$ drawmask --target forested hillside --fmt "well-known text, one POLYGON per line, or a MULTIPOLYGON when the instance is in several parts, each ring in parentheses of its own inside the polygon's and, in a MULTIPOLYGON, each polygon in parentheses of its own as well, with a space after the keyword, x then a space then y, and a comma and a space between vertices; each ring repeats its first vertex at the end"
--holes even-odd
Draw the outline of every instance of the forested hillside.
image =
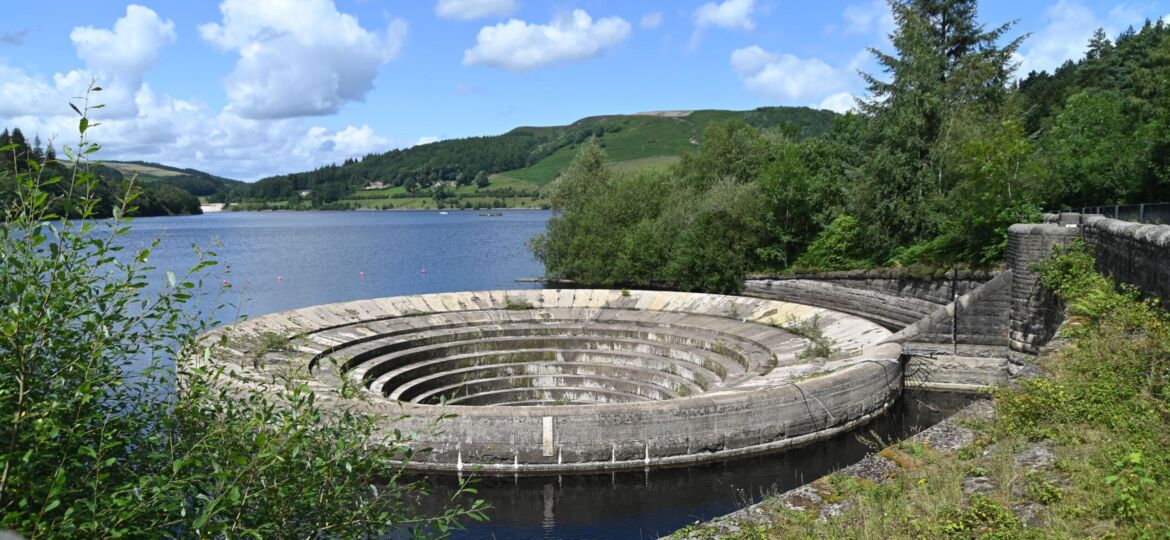
MULTIPOLYGON (((19 128, 0 131, 0 170, 26 174, 39 174, 45 181, 57 177, 68 177, 73 173, 66 165, 58 161, 57 153, 51 142, 43 146, 38 135, 29 141, 19 128)), ((188 189, 196 184, 188 185, 178 181, 152 181, 148 180, 134 184, 133 192, 137 193, 130 216, 188 215, 201 213, 199 198, 188 189)), ((93 169, 98 178, 93 187, 95 204, 93 217, 111 217, 114 206, 128 193, 128 176, 115 165, 111 166, 98 166, 93 169)), ((0 205, 9 206, 13 201, 15 186, 9 183, 0 183, 0 205)), ((55 195, 65 195, 64 191, 71 183, 67 181, 45 185, 46 191, 55 195)), ((53 213, 59 215, 72 214, 74 209, 59 206, 51 209, 53 213)), ((193 170, 188 176, 194 178, 198 175, 211 176, 193 170)), ((61 197, 56 204, 69 198, 61 197)))
POLYGON ((700 146, 667 171, 628 171, 607 162, 605 143, 585 145, 570 170, 551 186, 555 215, 546 234, 532 243, 549 276, 604 286, 660 285, 687 290, 737 292, 746 271, 806 269, 829 270, 894 265, 991 267, 1003 260, 1008 225, 1033 219, 1043 210, 1131 202, 1154 202, 1170 200, 1170 31, 1163 22, 1151 22, 1112 38, 1099 31, 1088 45, 1086 55, 1050 73, 1030 73, 1018 78, 1012 59, 1023 39, 1005 40, 1012 23, 996 26, 979 21, 974 0, 916 0, 891 3, 897 24, 892 51, 874 51, 883 72, 864 75, 870 90, 859 111, 837 119, 827 136, 809 139, 761 130, 740 120, 711 125, 700 146))
POLYGON ((204 197, 210 202, 224 202, 229 191, 244 184, 244 182, 225 178, 194 169, 174 167, 151 162, 137 161, 120 162, 116 161, 106 161, 103 165, 118 170, 125 177, 135 176, 139 182, 145 185, 156 184, 164 184, 176 187, 197 197, 204 197))
POLYGON ((541 127, 520 127, 501 135, 447 140, 368 156, 308 172, 272 177, 236 189, 229 197, 238 202, 281 201, 300 202, 301 192, 308 191, 311 205, 318 208, 345 199, 373 182, 382 182, 386 188, 401 188, 410 193, 421 193, 440 183, 448 183, 453 187, 476 185, 482 188, 524 190, 534 191, 550 181, 568 164, 582 143, 591 138, 597 138, 616 160, 627 161, 661 157, 674 158, 695 145, 702 138, 704 128, 713 122, 740 119, 760 128, 779 128, 797 138, 821 135, 829 130, 835 113, 804 108, 769 107, 750 111, 699 111, 670 114, 619 115, 586 118, 567 126, 541 127), (492 184, 488 177, 497 173, 518 183, 492 184))

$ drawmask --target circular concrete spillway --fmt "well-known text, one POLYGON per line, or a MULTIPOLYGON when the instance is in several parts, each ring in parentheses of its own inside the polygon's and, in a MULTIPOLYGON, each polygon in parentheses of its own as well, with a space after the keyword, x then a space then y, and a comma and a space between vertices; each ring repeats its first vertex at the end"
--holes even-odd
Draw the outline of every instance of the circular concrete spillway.
POLYGON ((383 429, 409 433, 422 451, 408 464, 410 468, 528 474, 595 471, 686 464, 765 452, 818 440, 859 425, 885 410, 902 391, 901 345, 884 342, 891 332, 865 319, 825 309, 762 299, 678 292, 565 289, 449 293, 385 298, 312 307, 262 316, 212 331, 224 344, 209 361, 225 368, 233 384, 250 385, 294 379, 307 383, 328 406, 355 408, 384 417, 383 429))

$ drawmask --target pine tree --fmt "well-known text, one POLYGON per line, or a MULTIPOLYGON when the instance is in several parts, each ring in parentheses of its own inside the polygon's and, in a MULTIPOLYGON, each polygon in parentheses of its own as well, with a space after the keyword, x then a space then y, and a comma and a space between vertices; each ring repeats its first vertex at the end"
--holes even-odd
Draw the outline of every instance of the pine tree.
POLYGON ((38 163, 43 161, 44 157, 44 153, 41 140, 38 134, 34 136, 34 143, 31 149, 30 154, 30 158, 38 163))
POLYGON ((1113 45, 1107 36, 1103 28, 1098 28, 1094 33, 1088 44, 1086 55, 1086 59, 1094 60, 1098 60, 1102 59, 1113 49, 1113 45))
POLYGON ((1009 22, 987 31, 977 20, 976 0, 889 0, 897 26, 893 36, 894 53, 871 49, 887 78, 863 73, 871 96, 859 106, 870 121, 866 141, 871 157, 861 165, 861 179, 852 201, 860 219, 872 231, 869 240, 876 256, 887 257, 895 246, 912 244, 931 237, 936 222, 927 212, 927 202, 945 192, 955 183, 945 163, 945 139, 954 125, 993 114, 1004 102, 1014 67, 1011 58, 1024 37, 1017 38, 1002 46, 997 43, 1015 22, 1009 22))

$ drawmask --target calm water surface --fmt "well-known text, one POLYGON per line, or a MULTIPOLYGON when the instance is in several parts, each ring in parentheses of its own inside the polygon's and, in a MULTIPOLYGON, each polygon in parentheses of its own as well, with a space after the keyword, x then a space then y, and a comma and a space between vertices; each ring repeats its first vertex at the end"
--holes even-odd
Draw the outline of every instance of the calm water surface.
POLYGON ((163 287, 167 270, 180 274, 197 260, 191 245, 215 250, 219 264, 206 275, 206 282, 217 289, 226 281, 230 286, 201 300, 200 308, 226 323, 236 314, 251 316, 319 304, 389 296, 438 292, 539 287, 535 284, 514 283, 514 278, 542 276, 543 268, 524 247, 527 239, 545 230, 550 211, 504 211, 500 217, 487 217, 473 211, 452 211, 445 216, 435 211, 348 212, 220 212, 196 216, 141 218, 134 221, 129 244, 142 247, 157 237, 163 241, 149 262, 158 269, 152 275, 152 287, 163 287), (223 302, 229 307, 215 308, 223 302))

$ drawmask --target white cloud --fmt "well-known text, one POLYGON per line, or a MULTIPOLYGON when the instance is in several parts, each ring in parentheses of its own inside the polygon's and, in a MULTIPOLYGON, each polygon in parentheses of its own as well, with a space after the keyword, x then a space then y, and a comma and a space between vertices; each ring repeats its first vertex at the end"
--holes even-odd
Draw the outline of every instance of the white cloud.
POLYGON ((91 111, 102 123, 89 134, 104 146, 99 159, 147 160, 200 169, 229 177, 250 180, 274 174, 306 170, 375 152, 383 152, 402 144, 375 132, 369 125, 349 126, 334 130, 310 125, 300 119, 252 119, 239 116, 234 105, 217 111, 200 102, 156 94, 143 78, 158 59, 158 50, 176 39, 172 22, 160 19, 152 10, 131 5, 111 29, 77 28, 71 33, 78 57, 85 61, 86 67, 48 76, 31 73, 0 62, 0 125, 17 126, 31 135, 38 134, 45 140, 56 138, 55 147, 76 143, 77 115, 67 106, 93 80, 106 89, 94 96, 92 102, 108 105, 105 109, 91 111))
POLYGON ((709 2, 702 5, 693 12, 692 16, 696 28, 690 37, 690 48, 694 49, 698 47, 702 37, 702 31, 708 27, 716 27, 728 29, 739 29, 750 31, 755 28, 755 24, 751 17, 754 7, 754 0, 726 0, 721 3, 709 2))
POLYGON ((1096 29, 1103 28, 1112 37, 1128 26, 1141 24, 1145 18, 1140 11, 1124 4, 1114 7, 1105 18, 1099 18, 1092 10, 1080 3, 1072 0, 1060 0, 1046 9, 1045 14, 1046 25, 1034 33, 1026 43, 1027 49, 1014 58, 1021 64, 1016 74, 1024 76, 1031 71, 1052 71, 1068 60, 1077 60, 1083 57, 1087 43, 1096 29))
POLYGON ((226 51, 237 51, 241 57, 225 82, 232 111, 249 118, 282 118, 331 114, 337 112, 345 103, 362 100, 371 89, 379 67, 398 56, 409 26, 403 19, 394 19, 381 35, 363 28, 354 16, 338 12, 332 0, 224 0, 220 6, 223 19, 221 23, 209 23, 198 27, 202 38, 226 51))
POLYGON ((694 11, 693 16, 696 26, 701 28, 711 26, 732 29, 754 30, 755 24, 751 17, 754 7, 754 0, 726 0, 721 3, 709 2, 702 5, 694 11))
MULTIPOLYGON (((183 167, 190 167, 237 179, 253 180, 270 175, 307 170, 376 152, 383 152, 402 145, 391 138, 377 134, 369 125, 349 126, 336 130, 308 125, 300 119, 259 120, 243 118, 228 111, 216 111, 199 102, 183 100, 154 93, 148 84, 144 84, 134 97, 139 114, 131 117, 103 119, 100 126, 91 130, 88 134, 104 148, 97 156, 104 160, 148 160, 183 167)), ((0 111, 0 124, 19 127, 28 134, 39 133, 44 140, 56 136, 56 148, 76 142, 77 116, 61 101, 63 111, 42 115, 20 115, 0 111)), ((7 79, 9 71, 0 74, 7 79)))
POLYGON ((663 19, 663 14, 660 12, 652 12, 643 16, 640 21, 640 27, 644 29, 653 29, 658 27, 661 23, 663 19))
POLYGON ((749 47, 734 50, 731 55, 731 65, 749 92, 775 101, 804 103, 822 98, 832 93, 842 91, 846 82, 843 72, 816 58, 804 59, 789 54, 773 53, 754 45, 749 47))
POLYGON ((439 0, 436 5, 435 12, 437 16, 450 19, 469 20, 487 17, 505 17, 515 12, 517 6, 514 0, 439 0))
POLYGON ((74 28, 70 35, 77 54, 86 64, 86 70, 77 70, 56 78, 58 89, 74 96, 93 79, 100 79, 105 90, 102 98, 107 108, 102 115, 108 117, 131 116, 137 114, 134 96, 142 84, 144 75, 157 61, 162 48, 175 42, 176 38, 173 21, 161 19, 153 10, 139 5, 132 4, 127 6, 125 15, 115 21, 112 29, 96 28, 88 26, 74 28))
POLYGON ((846 26, 843 32, 848 35, 855 34, 862 34, 879 33, 884 37, 895 29, 896 24, 888 4, 885 0, 872 0, 866 3, 849 5, 845 8, 844 15, 846 26))
POLYGON ((416 141, 415 146, 429 144, 437 142, 441 139, 437 136, 422 136, 416 141))
POLYGON ((587 59, 617 46, 627 38, 632 26, 626 21, 618 17, 601 18, 595 21, 583 10, 576 9, 570 15, 558 16, 548 25, 532 24, 515 19, 492 26, 482 27, 478 34, 476 46, 464 52, 463 61, 464 65, 483 64, 518 71, 532 70, 540 67, 587 59))
POLYGON ((855 96, 848 92, 841 92, 830 95, 821 101, 817 108, 830 110, 839 113, 845 113, 855 109, 857 104, 855 96))

